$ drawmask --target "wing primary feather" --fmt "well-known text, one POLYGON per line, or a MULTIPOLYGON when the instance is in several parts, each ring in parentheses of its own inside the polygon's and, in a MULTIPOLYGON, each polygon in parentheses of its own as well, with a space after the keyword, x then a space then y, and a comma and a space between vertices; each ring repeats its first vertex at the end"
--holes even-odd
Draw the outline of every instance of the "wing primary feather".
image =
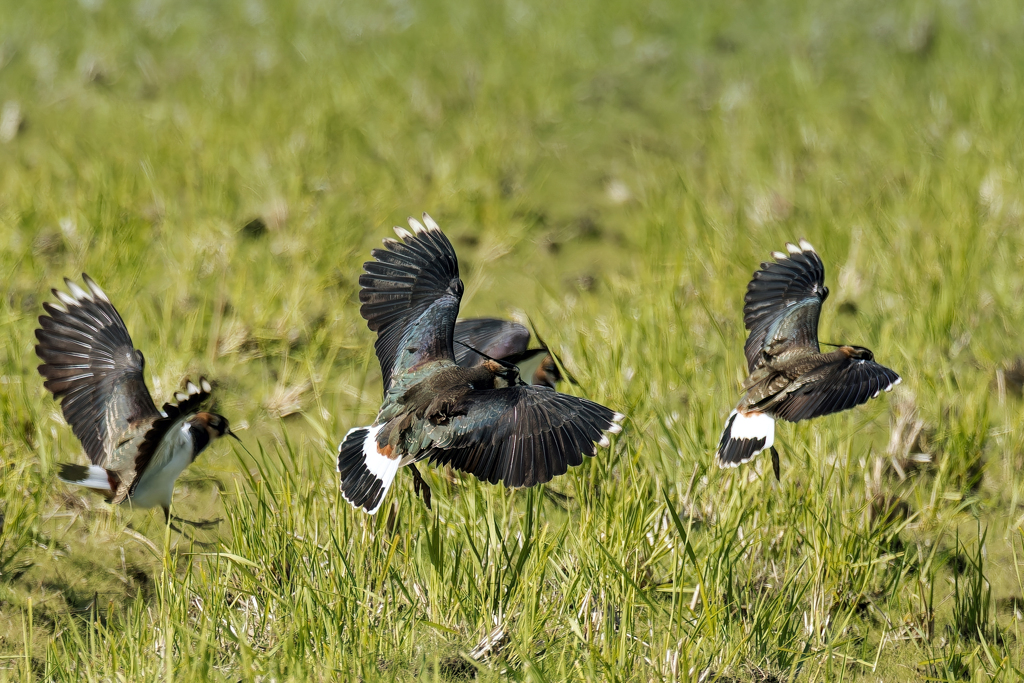
POLYGON ((398 229, 403 241, 386 241, 384 249, 376 249, 371 252, 375 260, 364 264, 364 274, 359 277, 361 312, 370 330, 378 334, 375 348, 381 365, 385 392, 391 385, 393 373, 403 374, 410 367, 432 360, 454 360, 450 342, 462 292, 462 284, 459 278, 457 258, 451 244, 440 230, 428 230, 413 219, 409 222, 414 232, 398 229), (398 359, 399 348, 408 334, 416 337, 410 345, 421 350, 414 357, 398 359))
POLYGON ((35 350, 43 363, 37 368, 45 380, 44 385, 60 402, 65 417, 94 465, 103 465, 112 450, 114 439, 134 422, 155 417, 158 413, 144 381, 142 355, 135 350, 123 321, 106 296, 87 275, 82 275, 90 292, 68 282, 74 297, 54 288, 54 294, 62 305, 43 303, 45 314, 39 318, 40 327, 35 332, 38 343, 35 350))

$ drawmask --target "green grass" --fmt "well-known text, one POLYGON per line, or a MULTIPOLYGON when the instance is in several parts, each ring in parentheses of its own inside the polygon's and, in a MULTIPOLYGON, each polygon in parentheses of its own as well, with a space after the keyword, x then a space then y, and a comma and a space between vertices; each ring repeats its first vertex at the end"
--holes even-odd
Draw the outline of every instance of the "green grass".
POLYGON ((1016 2, 606 2, 545 3, 246 1, 0 1, 0 196, 0 680, 414 680, 790 681, 1016 680, 1022 675, 1024 413, 1016 360, 1024 321, 1022 13, 1016 2), (332 453, 346 430, 372 421, 380 394, 379 370, 356 302, 360 265, 393 225, 427 209, 454 240, 466 286, 465 315, 529 315, 581 382, 580 392, 630 416, 612 448, 544 488, 513 492, 433 470, 434 512, 425 510, 402 472, 380 515, 354 513, 337 492, 332 453), (159 512, 114 508, 55 481, 54 464, 84 457, 35 371, 33 330, 49 289, 86 270, 112 297, 148 360, 149 382, 158 402, 200 372, 217 380, 218 408, 238 427, 247 449, 219 441, 178 481, 176 511, 187 517, 224 517, 218 530, 182 537, 164 530, 159 512), (803 236, 823 255, 832 294, 821 317, 822 339, 866 345, 905 378, 898 390, 842 415, 778 428, 783 482, 774 484, 767 459, 740 470, 719 471, 711 456, 743 377, 742 294, 751 273, 770 252, 803 236), (933 460, 921 466, 905 456, 923 449, 933 460))

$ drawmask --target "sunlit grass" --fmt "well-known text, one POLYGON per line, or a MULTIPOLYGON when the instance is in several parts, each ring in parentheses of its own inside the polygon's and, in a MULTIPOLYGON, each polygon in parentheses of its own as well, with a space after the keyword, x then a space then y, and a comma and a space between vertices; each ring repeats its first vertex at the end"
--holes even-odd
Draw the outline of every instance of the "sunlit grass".
POLYGON ((0 680, 453 680, 778 681, 1017 680, 1021 675, 1024 440, 1020 332, 1024 325, 1020 11, 1015 3, 670 3, 260 2, 0 2, 0 573, 0 680), (543 488, 512 492, 447 472, 429 471, 435 509, 424 510, 404 472, 376 518, 352 511, 338 495, 332 453, 348 428, 372 421, 381 395, 378 368, 356 298, 361 264, 393 225, 425 209, 454 240, 466 286, 465 315, 529 315, 581 383, 575 391, 629 415, 609 450, 543 488), (108 507, 55 481, 54 463, 85 457, 35 371, 33 328, 51 288, 86 271, 109 293, 145 355, 154 398, 165 401, 187 376, 215 379, 218 406, 242 435, 246 447, 217 442, 181 477, 174 502, 179 515, 224 519, 217 532, 170 533, 157 512, 108 507), (822 253, 832 294, 822 314, 822 339, 864 345, 905 378, 899 389, 849 413, 778 429, 783 482, 774 483, 769 462, 722 472, 711 461, 723 419, 739 396, 743 373, 742 293, 751 273, 771 252, 804 236, 822 253))

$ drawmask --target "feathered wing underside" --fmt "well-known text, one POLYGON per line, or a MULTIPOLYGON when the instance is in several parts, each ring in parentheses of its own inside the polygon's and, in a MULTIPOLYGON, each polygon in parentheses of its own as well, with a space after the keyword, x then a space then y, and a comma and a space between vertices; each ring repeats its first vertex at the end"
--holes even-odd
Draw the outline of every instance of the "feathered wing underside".
MULTIPOLYGON (((531 335, 527 327, 512 321, 488 318, 457 320, 454 333, 454 339, 495 359, 517 358, 527 353, 531 335)), ((454 348, 456 364, 465 367, 471 367, 480 363, 483 359, 479 354, 457 343, 454 348)), ((538 348, 537 353, 544 351, 538 348)))
MULTIPOLYGON (((206 378, 202 376, 197 387, 192 381, 187 381, 185 392, 175 393, 176 404, 165 403, 162 410, 164 415, 154 421, 145 433, 136 455, 130 466, 120 472, 121 483, 111 502, 118 503, 133 495, 143 475, 149 467, 161 468, 167 463, 155 459, 160 444, 166 435, 174 429, 180 429, 185 420, 197 412, 202 405, 210 396, 212 387, 206 378)), ((163 458, 170 457, 170 452, 165 450, 163 458)))
POLYGON ((750 373, 757 368, 764 354, 773 357, 783 357, 805 353, 818 353, 818 322, 821 304, 829 293, 824 283, 824 267, 820 258, 808 242, 801 240, 799 246, 787 243, 788 253, 774 252, 775 263, 761 263, 761 269, 755 272, 745 294, 744 325, 750 331, 744 347, 750 373))
POLYGON ((584 455, 595 456, 597 447, 610 445, 605 432, 619 433, 622 415, 589 400, 559 393, 545 387, 519 385, 502 389, 470 392, 458 410, 460 414, 441 425, 427 425, 423 442, 432 441, 432 445, 422 457, 440 465, 447 464, 489 483, 503 482, 510 487, 526 487, 546 482, 566 472, 568 467, 581 464, 584 455))
POLYGON ((36 330, 36 353, 43 361, 38 370, 45 379, 44 386, 60 400, 64 416, 92 462, 102 467, 115 444, 111 442, 132 423, 159 415, 143 378, 144 358, 134 347, 124 322, 105 294, 88 275, 82 275, 88 291, 66 278, 71 294, 54 289, 59 304, 43 303, 46 314, 39 318, 40 328, 36 330))
POLYGON ((385 239, 385 249, 376 249, 371 253, 376 260, 364 263, 365 273, 359 277, 361 312, 371 330, 378 333, 375 349, 382 369, 384 390, 386 394, 394 376, 434 360, 454 361, 453 334, 463 290, 455 252, 450 242, 428 215, 423 214, 424 223, 409 218, 413 233, 395 227, 400 240, 385 239))
POLYGON ((800 388, 782 395, 772 408, 772 415, 793 422, 839 412, 863 404, 883 391, 889 391, 901 381, 899 375, 890 369, 872 361, 857 359, 844 359, 820 368, 802 378, 800 388))

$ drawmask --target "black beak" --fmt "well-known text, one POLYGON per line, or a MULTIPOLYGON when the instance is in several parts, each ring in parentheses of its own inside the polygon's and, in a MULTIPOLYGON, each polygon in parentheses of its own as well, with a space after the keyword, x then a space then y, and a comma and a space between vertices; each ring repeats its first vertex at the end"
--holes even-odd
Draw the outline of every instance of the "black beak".
POLYGON ((225 430, 225 434, 235 439, 241 443, 241 439, 233 432, 229 429, 225 430))
POLYGON ((458 340, 454 340, 454 342, 486 359, 497 363, 508 370, 513 370, 518 372, 518 367, 513 363, 506 360, 494 358, 458 340))

